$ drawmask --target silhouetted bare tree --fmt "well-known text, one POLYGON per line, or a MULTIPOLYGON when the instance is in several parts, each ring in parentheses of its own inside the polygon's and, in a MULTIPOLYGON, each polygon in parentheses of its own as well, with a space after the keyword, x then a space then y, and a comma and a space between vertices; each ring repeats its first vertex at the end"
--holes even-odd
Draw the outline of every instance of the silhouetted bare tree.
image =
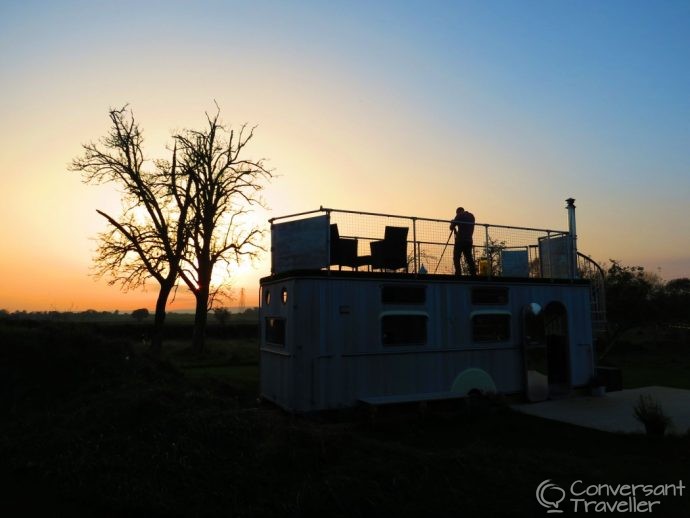
POLYGON ((252 160, 241 157, 255 130, 244 125, 237 131, 227 129, 220 121, 220 109, 213 116, 206 114, 207 125, 203 131, 188 130, 175 136, 179 152, 179 159, 193 184, 190 211, 191 228, 188 247, 180 273, 183 280, 195 296, 196 301, 193 346, 197 352, 203 351, 208 312, 213 302, 213 291, 211 284, 214 267, 221 263, 227 264, 239 262, 243 256, 253 258, 262 250, 260 239, 263 233, 261 229, 246 222, 246 217, 252 206, 262 205, 259 195, 265 181, 269 181, 273 174, 264 165, 264 159, 252 160))
POLYGON ((83 144, 83 155, 73 160, 69 169, 82 173, 83 182, 95 184, 113 183, 122 191, 123 207, 117 218, 100 210, 96 211, 108 221, 108 229, 99 235, 99 243, 95 260, 96 276, 111 275, 110 285, 120 284, 124 291, 144 285, 148 278, 153 277, 160 286, 157 298, 151 347, 154 352, 159 352, 162 344, 162 328, 164 323, 166 304, 178 278, 181 257, 187 244, 187 219, 191 202, 192 176, 180 170, 177 160, 177 149, 173 148, 171 161, 159 160, 149 169, 145 168, 142 133, 131 111, 126 106, 120 109, 110 109, 111 129, 98 143, 83 144))

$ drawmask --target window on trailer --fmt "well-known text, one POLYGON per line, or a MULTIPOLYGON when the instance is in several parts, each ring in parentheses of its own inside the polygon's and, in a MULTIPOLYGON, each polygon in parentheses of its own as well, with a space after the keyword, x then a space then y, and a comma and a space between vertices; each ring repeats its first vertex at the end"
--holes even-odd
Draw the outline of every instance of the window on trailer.
POLYGON ((381 338, 383 346, 389 346, 426 345, 427 341, 427 324, 428 316, 423 314, 390 314, 381 316, 381 338))
POLYGON ((265 332, 266 342, 269 344, 284 347, 286 338, 285 325, 285 319, 273 317, 265 317, 265 332))
POLYGON ((507 313, 478 313, 471 316, 472 338, 473 342, 481 343, 490 342, 502 342, 510 340, 511 319, 511 315, 507 313))

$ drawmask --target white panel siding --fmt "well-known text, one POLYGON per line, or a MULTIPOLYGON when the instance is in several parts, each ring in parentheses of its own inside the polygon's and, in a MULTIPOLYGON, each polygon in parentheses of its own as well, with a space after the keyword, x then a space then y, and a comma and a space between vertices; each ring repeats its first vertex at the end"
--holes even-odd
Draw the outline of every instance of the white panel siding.
POLYGON ((509 298, 507 304, 473 305, 471 299, 472 283, 449 280, 430 280, 379 278, 373 275, 346 276, 314 274, 262 280, 262 290, 270 289, 272 295, 270 304, 261 306, 261 324, 266 316, 279 316, 286 319, 287 346, 281 350, 267 346, 262 330, 261 379, 261 394, 289 411, 306 411, 351 406, 366 397, 440 393, 449 391, 457 375, 468 368, 479 368, 489 373, 500 393, 517 393, 524 389, 522 345, 522 308, 533 301, 544 307, 551 301, 558 301, 567 308, 570 351, 570 376, 573 386, 586 385, 592 373, 592 336, 588 284, 568 284, 483 282, 477 285, 483 287, 509 287, 509 298), (385 312, 427 314, 427 344, 423 346, 384 346, 381 342, 381 315, 385 312), (473 344, 470 315, 473 311, 509 312, 511 316, 510 339, 506 342, 473 344), (422 304, 382 304, 380 287, 397 283, 401 285, 426 286, 426 301, 422 304), (283 306, 279 295, 284 286, 288 291, 288 303, 283 306))

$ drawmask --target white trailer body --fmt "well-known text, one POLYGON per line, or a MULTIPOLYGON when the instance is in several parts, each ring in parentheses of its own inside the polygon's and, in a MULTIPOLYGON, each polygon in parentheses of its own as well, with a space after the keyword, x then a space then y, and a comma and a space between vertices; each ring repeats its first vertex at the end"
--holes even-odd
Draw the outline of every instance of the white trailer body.
POLYGON ((455 394, 462 396, 473 390, 534 396, 536 375, 543 382, 544 398, 565 395, 573 389, 587 385, 595 371, 589 281, 576 279, 486 278, 362 271, 300 270, 275 274, 261 280, 260 326, 261 396, 289 411, 305 412, 354 406, 363 401, 409 401, 441 398, 455 394))

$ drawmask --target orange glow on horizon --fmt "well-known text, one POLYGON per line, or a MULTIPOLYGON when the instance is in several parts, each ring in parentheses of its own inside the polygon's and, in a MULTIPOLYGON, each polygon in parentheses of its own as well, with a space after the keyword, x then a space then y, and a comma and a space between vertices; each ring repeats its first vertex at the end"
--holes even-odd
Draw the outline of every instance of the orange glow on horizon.
MULTIPOLYGON (((1 264, 3 273, 9 273, 5 281, 0 287, 0 308, 10 312, 19 311, 84 311, 90 309, 100 311, 129 311, 144 307, 153 311, 158 293, 158 284, 152 280, 146 283, 145 288, 123 292, 117 285, 109 286, 106 279, 96 279, 89 275, 88 271, 76 272, 64 271, 60 273, 39 270, 37 262, 31 267, 32 275, 24 280, 24 270, 22 266, 1 264)), ((236 307, 239 301, 239 290, 245 288, 245 301, 247 308, 258 305, 258 271, 253 279, 250 272, 242 276, 238 275, 231 279, 231 284, 233 299, 225 306, 236 307)), ((167 311, 184 311, 193 310, 195 306, 195 298, 185 287, 181 286, 169 297, 167 311)))

